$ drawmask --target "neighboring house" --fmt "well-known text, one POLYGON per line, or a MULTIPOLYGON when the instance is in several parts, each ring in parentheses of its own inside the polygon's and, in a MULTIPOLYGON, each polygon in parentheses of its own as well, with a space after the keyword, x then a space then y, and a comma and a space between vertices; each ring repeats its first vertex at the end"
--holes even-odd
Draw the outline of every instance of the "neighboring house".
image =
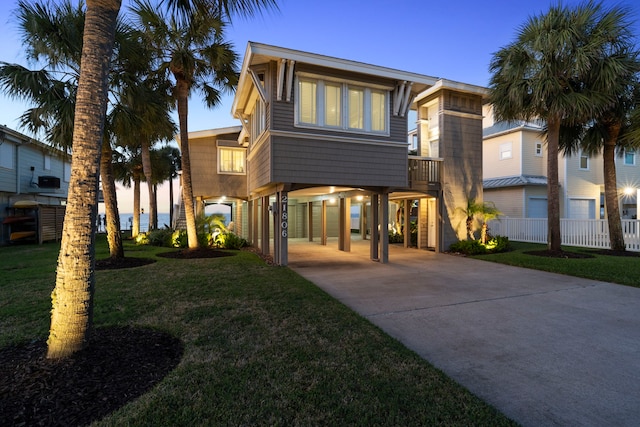
MULTIPOLYGON (((547 153, 542 134, 542 123, 494 123, 490 106, 485 106, 485 126, 483 132, 483 178, 484 200, 494 202, 504 217, 521 218, 547 218, 547 153)), ((559 155, 560 211, 561 218, 580 219, 605 219, 603 164, 602 155, 590 157, 582 153, 570 156, 559 155)), ((637 218, 637 195, 640 184, 640 169, 636 151, 626 151, 616 158, 616 167, 621 213, 623 218, 637 218)))
MULTIPOLYGON (((487 92, 484 88, 368 64, 251 42, 247 48, 232 109, 233 116, 242 122, 234 145, 229 142, 236 128, 189 133, 196 206, 201 210, 206 203, 216 203, 225 195, 225 202, 233 206, 233 220, 243 236, 264 253, 272 253, 277 264, 286 265, 288 238, 302 238, 326 244, 329 237, 336 237, 339 250, 349 251, 352 234, 370 240, 372 261, 388 262, 388 234, 390 225, 398 220, 407 231, 412 213, 417 211, 418 247, 441 251, 465 235, 464 218, 457 209, 466 206, 467 197, 480 197, 482 189, 482 105, 487 92), (408 112, 416 110, 418 125, 414 155, 410 156, 407 142, 408 112)), ((404 233, 407 246, 409 233, 404 233)))
MULTIPOLYGON (((27 205, 31 202, 37 204, 51 206, 60 206, 66 203, 70 170, 70 158, 66 153, 6 127, 0 125, 0 220, 3 224, 0 245, 9 242, 11 228, 6 220, 7 216, 15 216, 14 207, 15 203, 27 205)), ((37 209, 23 209, 22 213, 37 216, 37 209)), ((52 236, 57 236, 57 229, 52 236)), ((42 239, 43 235, 34 237, 42 239)))

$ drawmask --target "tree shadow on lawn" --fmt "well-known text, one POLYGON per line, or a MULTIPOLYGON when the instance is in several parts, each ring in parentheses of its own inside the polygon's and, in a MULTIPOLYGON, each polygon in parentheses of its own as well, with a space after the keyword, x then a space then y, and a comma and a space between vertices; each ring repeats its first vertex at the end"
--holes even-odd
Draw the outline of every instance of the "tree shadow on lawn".
POLYGON ((0 349, 0 425, 65 425, 84 426, 105 416, 145 393, 161 380, 178 365, 183 353, 183 346, 180 340, 166 333, 147 329, 127 327, 107 327, 94 329, 87 347, 66 360, 46 360, 46 343, 44 339, 21 345, 0 349))

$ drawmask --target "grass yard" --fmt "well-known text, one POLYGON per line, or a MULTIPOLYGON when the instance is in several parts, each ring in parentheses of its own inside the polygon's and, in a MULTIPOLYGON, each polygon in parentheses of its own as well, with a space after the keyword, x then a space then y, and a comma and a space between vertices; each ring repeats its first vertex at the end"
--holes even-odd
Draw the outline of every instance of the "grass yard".
MULTIPOLYGON (((94 320, 97 327, 118 326, 147 327, 169 333, 183 341, 184 353, 179 365, 150 391, 94 424, 102 426, 217 425, 392 425, 396 426, 449 425, 516 425, 376 327, 287 268, 269 266, 251 252, 238 252, 236 256, 208 259, 175 259, 155 257, 163 248, 133 246, 126 242, 126 256, 157 258, 157 262, 139 268, 97 271, 94 320)), ((54 284, 58 244, 0 247, 0 348, 46 338, 49 324, 50 294, 54 284)), ((98 258, 107 256, 105 237, 99 235, 98 258)))
POLYGON ((472 256, 478 259, 516 266, 540 270, 603 281, 621 284, 629 286, 640 287, 640 253, 631 253, 627 256, 603 255, 593 249, 574 247, 563 247, 564 251, 588 254, 594 256, 590 258, 571 258, 567 259, 537 256, 528 254, 526 252, 545 250, 546 245, 520 242, 511 242, 514 250, 510 252, 472 256))

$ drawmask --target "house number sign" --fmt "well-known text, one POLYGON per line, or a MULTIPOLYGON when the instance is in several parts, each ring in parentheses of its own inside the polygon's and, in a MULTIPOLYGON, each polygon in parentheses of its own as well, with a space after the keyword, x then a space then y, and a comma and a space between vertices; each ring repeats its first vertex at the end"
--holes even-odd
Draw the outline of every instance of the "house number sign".
POLYGON ((282 195, 281 198, 281 234, 284 239, 288 236, 288 230, 287 232, 288 226, 288 196, 286 195, 282 195))

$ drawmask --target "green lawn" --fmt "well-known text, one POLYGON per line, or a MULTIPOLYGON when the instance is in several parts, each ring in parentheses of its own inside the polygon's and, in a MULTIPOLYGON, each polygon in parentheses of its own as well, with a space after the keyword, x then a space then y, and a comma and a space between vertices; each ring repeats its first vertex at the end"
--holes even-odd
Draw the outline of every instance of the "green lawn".
POLYGON ((546 245, 517 242, 512 242, 514 251, 495 254, 474 256, 474 258, 500 263, 522 267, 547 271, 580 277, 616 283, 631 286, 640 287, 640 256, 634 256, 628 257, 596 254, 594 249, 571 247, 563 247, 564 251, 591 254, 594 258, 570 259, 543 257, 526 254, 526 252, 546 249, 546 245))
MULTIPOLYGON (((477 398, 366 320, 287 268, 269 266, 250 252, 238 252, 236 256, 211 259, 177 260, 157 257, 157 262, 147 266, 123 270, 98 271, 94 315, 96 326, 125 325, 149 327, 168 332, 182 340, 184 347, 183 359, 176 369, 149 392, 96 424, 101 425, 378 425, 514 425, 496 410, 477 398)), ((48 331, 50 306, 49 296, 54 284, 58 244, 0 247, 0 347, 46 337, 48 331)), ((155 257, 155 253, 167 249, 132 246, 127 242, 126 256, 155 257)), ((99 239, 98 258, 108 255, 102 235, 99 239)))

